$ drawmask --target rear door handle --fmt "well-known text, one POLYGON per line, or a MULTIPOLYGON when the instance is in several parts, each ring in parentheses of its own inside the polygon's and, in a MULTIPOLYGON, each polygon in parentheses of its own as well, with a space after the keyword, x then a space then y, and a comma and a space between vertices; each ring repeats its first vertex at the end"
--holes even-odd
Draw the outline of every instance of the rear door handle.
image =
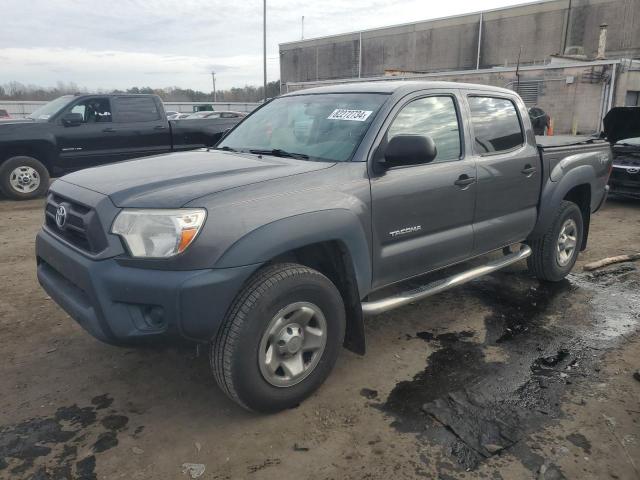
POLYGON ((158 125, 153 128, 156 130, 165 130, 166 128, 166 127, 162 125, 158 125))
POLYGON ((536 172, 536 168, 528 164, 521 170, 522 175, 523 174, 529 176, 536 172))
POLYGON ((108 127, 110 128, 106 128, 101 131, 104 133, 114 133, 116 129, 108 127))
POLYGON ((455 185, 461 187, 465 187, 475 182, 475 177, 471 177, 465 174, 462 174, 454 183, 455 185))

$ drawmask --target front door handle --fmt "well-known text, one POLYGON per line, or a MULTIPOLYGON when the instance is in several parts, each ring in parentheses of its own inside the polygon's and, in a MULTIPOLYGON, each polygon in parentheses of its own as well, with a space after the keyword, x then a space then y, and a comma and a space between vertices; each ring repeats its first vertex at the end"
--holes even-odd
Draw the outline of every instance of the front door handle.
POLYGON ((156 130, 165 130, 166 128, 166 127, 162 125, 158 125, 153 128, 156 130))
POLYGON ((104 133, 114 133, 115 131, 115 129, 110 127, 108 128, 106 128, 101 131, 104 133))
POLYGON ((536 168, 532 166, 529 164, 527 164, 521 171, 522 174, 529 176, 536 172, 536 168))
POLYGON ((459 176, 459 178, 453 183, 457 186, 464 188, 471 184, 475 182, 475 177, 471 177, 465 174, 463 174, 459 176))

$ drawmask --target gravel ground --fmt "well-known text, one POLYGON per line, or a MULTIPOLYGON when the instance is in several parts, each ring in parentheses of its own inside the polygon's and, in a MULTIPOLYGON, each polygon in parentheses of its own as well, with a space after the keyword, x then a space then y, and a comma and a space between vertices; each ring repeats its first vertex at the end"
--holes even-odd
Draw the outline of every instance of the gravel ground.
POLYGON ((446 293, 367 321, 368 353, 363 358, 344 351, 326 385, 299 407, 277 415, 261 416, 244 412, 228 400, 217 388, 209 372, 206 354, 186 346, 131 349, 107 346, 91 338, 46 296, 35 278, 34 237, 42 221, 42 201, 16 202, 0 200, 0 375, 0 478, 69 479, 221 479, 242 478, 385 479, 392 478, 493 479, 640 479, 640 382, 632 377, 640 367, 640 262, 613 266, 594 276, 582 272, 583 262, 640 250, 640 202, 611 199, 593 219, 589 246, 568 280, 555 285, 542 285, 527 274, 523 264, 446 293))

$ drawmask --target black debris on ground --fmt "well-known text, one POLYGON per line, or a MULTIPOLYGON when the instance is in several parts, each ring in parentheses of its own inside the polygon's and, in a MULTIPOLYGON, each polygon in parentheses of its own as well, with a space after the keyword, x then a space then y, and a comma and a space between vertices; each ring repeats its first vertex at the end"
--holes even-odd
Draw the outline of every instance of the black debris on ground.
MULTIPOLYGON (((599 358, 629 324, 628 311, 611 314, 613 302, 621 302, 623 297, 611 298, 604 294, 592 278, 584 275, 555 283, 542 283, 528 276, 506 272, 499 272, 464 286, 464 295, 479 300, 489 311, 484 320, 485 333, 483 343, 476 340, 483 337, 471 331, 449 332, 435 336, 418 332, 416 336, 430 342, 438 349, 429 355, 425 369, 417 373, 412 380, 398 382, 387 398, 377 406, 393 418, 392 425, 400 431, 417 433, 418 441, 441 445, 446 456, 452 463, 453 472, 473 469, 486 459, 504 451, 516 455, 524 465, 541 479, 564 479, 560 469, 532 451, 526 444, 530 434, 563 415, 560 407, 563 396, 575 381, 595 380, 599 358), (590 317, 573 318, 570 308, 573 301, 600 309, 590 317), (499 348, 506 360, 493 362, 484 356, 486 347, 499 348), (607 332, 609 343, 603 337, 603 332, 607 332), (602 324, 603 313, 609 313, 602 324), (598 294, 597 302, 589 303, 598 294)), ((567 439, 586 451, 591 448, 587 439, 575 435, 567 439)), ((622 291, 626 288, 621 282, 618 286, 622 291)))
POLYGON ((91 406, 81 407, 75 404, 70 406, 58 408, 51 417, 36 417, 15 424, 0 426, 0 471, 10 468, 10 478, 55 479, 65 479, 92 480, 98 477, 94 473, 96 460, 94 455, 78 460, 78 454, 90 445, 94 452, 100 453, 112 448, 118 444, 117 434, 126 429, 129 417, 113 414, 100 418, 99 412, 114 402, 107 394, 93 398, 91 406))
POLYGON ((371 389, 367 388, 362 388, 360 391, 360 395, 370 400, 375 399, 378 397, 378 391, 376 390, 371 389))

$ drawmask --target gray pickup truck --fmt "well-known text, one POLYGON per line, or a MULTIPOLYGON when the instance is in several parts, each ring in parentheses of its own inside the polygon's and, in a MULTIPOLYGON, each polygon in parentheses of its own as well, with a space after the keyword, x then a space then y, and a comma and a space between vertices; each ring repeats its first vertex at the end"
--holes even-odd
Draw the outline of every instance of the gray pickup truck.
POLYGON ((604 202, 612 163, 610 144, 601 140, 574 141, 563 138, 545 146, 537 145, 524 104, 512 90, 459 83, 382 81, 316 88, 279 97, 256 110, 223 138, 216 148, 136 160, 76 172, 53 182, 47 197, 44 224, 37 236, 37 276, 47 293, 94 337, 114 345, 178 337, 209 345, 211 369, 220 387, 237 403, 250 410, 270 412, 295 406, 321 385, 331 371, 341 346, 364 355, 365 347, 363 318, 407 304, 527 258, 529 270, 542 281, 559 281, 571 271, 579 251, 586 247, 590 217, 604 202))

